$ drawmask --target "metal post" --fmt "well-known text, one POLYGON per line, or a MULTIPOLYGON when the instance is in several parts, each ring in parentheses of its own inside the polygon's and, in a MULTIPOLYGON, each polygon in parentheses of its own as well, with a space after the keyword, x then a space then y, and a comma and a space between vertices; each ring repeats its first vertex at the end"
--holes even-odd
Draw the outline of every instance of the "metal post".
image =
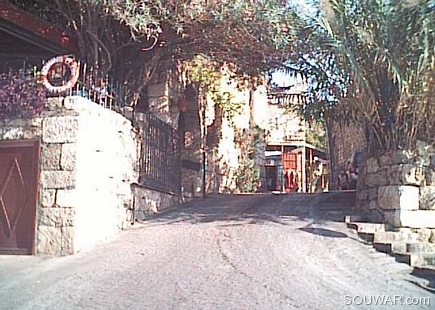
POLYGON ((206 153, 205 148, 202 153, 202 185, 203 183, 202 190, 202 198, 206 198, 206 153))
POLYGON ((201 88, 199 88, 199 92, 200 116, 200 127, 201 136, 200 149, 202 156, 201 160, 202 168, 202 176, 201 174, 202 180, 202 198, 206 198, 206 158, 207 160, 206 153, 206 136, 207 134, 206 129, 207 131, 206 124, 206 118, 205 120, 206 115, 205 110, 206 110, 204 96, 203 96, 201 88))
POLYGON ((302 182, 302 192, 307 192, 307 183, 306 166, 306 147, 305 140, 304 138, 304 143, 302 149, 302 174, 301 178, 302 182))
POLYGON ((282 166, 281 173, 281 192, 284 193, 285 193, 285 179, 284 162, 284 147, 285 146, 281 145, 281 168, 282 166))

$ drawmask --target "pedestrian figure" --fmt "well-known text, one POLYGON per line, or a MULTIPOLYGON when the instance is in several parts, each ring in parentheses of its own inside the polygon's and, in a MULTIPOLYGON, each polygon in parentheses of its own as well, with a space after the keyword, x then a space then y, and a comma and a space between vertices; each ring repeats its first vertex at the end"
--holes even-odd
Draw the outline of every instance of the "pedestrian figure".
POLYGON ((294 172, 290 170, 288 172, 288 188, 291 190, 293 190, 295 186, 294 177, 294 172))
POLYGON ((294 178, 295 190, 293 191, 298 192, 299 192, 300 186, 300 182, 299 175, 296 171, 294 178))
POLYGON ((315 157, 313 163, 310 168, 310 192, 313 193, 318 192, 322 192, 321 179, 323 172, 323 165, 321 161, 320 161, 318 157, 315 157))
POLYGON ((98 78, 98 81, 96 87, 94 84, 93 89, 94 91, 96 96, 97 102, 98 103, 101 105, 106 106, 107 104, 109 99, 112 99, 112 97, 109 92, 108 89, 107 83, 102 78, 98 78))

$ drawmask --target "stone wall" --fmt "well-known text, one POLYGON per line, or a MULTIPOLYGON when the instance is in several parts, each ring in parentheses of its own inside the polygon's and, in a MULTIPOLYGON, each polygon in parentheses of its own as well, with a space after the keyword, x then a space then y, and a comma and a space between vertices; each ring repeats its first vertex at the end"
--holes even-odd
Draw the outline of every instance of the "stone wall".
POLYGON ((435 149, 420 142, 415 151, 403 150, 388 153, 381 156, 366 158, 360 172, 358 183, 358 193, 357 200, 360 207, 368 211, 373 215, 394 227, 406 227, 419 229, 428 228, 435 228, 435 149))
POLYGON ((176 73, 169 69, 167 69, 171 66, 164 62, 162 62, 155 72, 147 85, 148 109, 165 122, 175 128, 178 128, 178 123, 179 109, 177 103, 180 91, 176 73))
POLYGON ((330 189, 336 190, 339 189, 338 178, 348 167, 347 162, 352 162, 355 152, 366 150, 366 143, 363 131, 359 127, 352 125, 346 125, 332 122, 328 122, 328 132, 330 164, 330 189))
POLYGON ((180 197, 176 195, 156 191, 145 188, 137 184, 133 184, 132 188, 134 195, 134 217, 136 221, 144 221, 150 218, 154 215, 172 206, 178 205, 180 202, 180 197))
POLYGON ((92 102, 80 97, 49 99, 50 110, 37 117, 26 120, 9 120, 0 122, 0 140, 41 139, 39 198, 37 209, 37 235, 36 246, 38 254, 65 255, 88 249, 94 245, 113 237, 119 230, 130 226, 135 208, 137 218, 143 219, 168 207, 178 204, 178 197, 133 186, 138 179, 140 140, 130 121, 118 113, 103 108, 92 102))
POLYGON ((76 217, 75 226, 75 252, 85 249, 105 239, 113 237, 121 229, 126 228, 130 225, 132 217, 131 211, 133 207, 133 196, 130 185, 138 180, 139 139, 130 121, 119 114, 83 99, 78 96, 65 101, 69 101, 72 109, 78 112, 78 124, 76 144, 69 147, 71 154, 70 168, 75 168, 76 176, 76 188, 65 193, 65 200, 70 199, 75 208, 76 217))

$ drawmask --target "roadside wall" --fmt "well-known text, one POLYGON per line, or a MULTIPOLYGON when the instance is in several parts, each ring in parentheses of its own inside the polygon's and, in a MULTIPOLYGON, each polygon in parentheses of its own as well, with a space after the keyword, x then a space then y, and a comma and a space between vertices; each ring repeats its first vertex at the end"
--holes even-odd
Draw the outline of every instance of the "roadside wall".
POLYGON ((76 171, 76 185, 75 189, 66 193, 65 199, 72 198, 71 204, 75 206, 76 217, 75 226, 75 251, 87 248, 107 238, 111 238, 121 229, 129 227, 132 219, 133 197, 130 185, 137 181, 138 176, 137 165, 139 157, 138 147, 140 142, 133 129, 130 121, 119 114, 83 99, 79 97, 75 97, 64 102, 78 113, 78 123, 76 143, 70 147, 70 167, 76 171))
POLYGON ((41 145, 39 191, 39 199, 37 207, 37 231, 36 250, 38 254, 51 254, 62 255, 74 252, 75 214, 74 206, 64 200, 65 193, 75 188, 76 184, 76 177, 74 169, 71 165, 71 147, 76 144, 78 124, 78 112, 59 109, 57 100, 49 100, 52 110, 44 112, 41 116, 30 119, 24 119, 2 120, 0 124, 0 140, 41 139, 41 145))
POLYGON ((366 150, 366 141, 362 130, 358 127, 354 125, 346 125, 335 122, 331 122, 327 125, 328 133, 330 164, 330 189, 335 190, 339 190, 339 184, 338 179, 348 168, 347 162, 352 162, 355 152, 366 150))
POLYGON ((357 200, 359 207, 369 212, 376 217, 394 227, 407 227, 416 229, 435 228, 435 148, 419 142, 416 150, 400 150, 387 153, 377 157, 369 157, 364 161, 358 181, 358 187, 357 200))
POLYGON ((61 255, 73 254, 79 251, 85 250, 103 241, 113 238, 119 230, 130 227, 135 212, 136 218, 145 219, 153 214, 178 203, 178 197, 146 189, 137 184, 139 171, 140 139, 130 120, 115 112, 104 108, 90 101, 80 97, 69 97, 65 98, 51 98, 48 103, 49 109, 39 116, 26 120, 7 120, 0 122, 0 140, 41 139, 39 198, 37 208, 37 235, 36 246, 38 254, 61 255))

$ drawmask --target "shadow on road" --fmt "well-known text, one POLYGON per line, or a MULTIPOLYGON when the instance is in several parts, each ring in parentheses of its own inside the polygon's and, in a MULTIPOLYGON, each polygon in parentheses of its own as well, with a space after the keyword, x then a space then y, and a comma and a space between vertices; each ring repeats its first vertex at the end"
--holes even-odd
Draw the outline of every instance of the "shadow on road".
POLYGON ((422 268, 418 267, 414 267, 413 272, 412 270, 411 275, 417 277, 426 281, 425 288, 429 289, 431 292, 435 292, 435 269, 422 268))
POLYGON ((327 221, 343 222, 345 216, 354 213, 355 199, 354 194, 344 193, 333 193, 313 194, 297 193, 285 195, 275 195, 267 193, 263 194, 241 195, 219 194, 180 205, 177 209, 157 215, 146 221, 147 225, 172 225, 180 223, 184 223, 197 224, 215 222, 223 226, 256 225, 267 223, 274 223, 282 225, 289 225, 293 222, 301 220, 304 221, 312 221, 314 216, 318 223, 329 222, 327 221))
POLYGON ((335 238, 347 238, 348 236, 346 234, 339 232, 327 229, 322 228, 304 227, 303 228, 299 228, 299 230, 321 236, 335 238))
MULTIPOLYGON (((318 227, 324 224, 336 222, 343 223, 345 215, 364 215, 355 207, 355 193, 347 193, 335 192, 336 193, 306 194, 301 193, 282 195, 265 194, 243 195, 233 195, 225 194, 215 195, 183 204, 173 210, 159 214, 146 221, 146 227, 161 225, 197 224, 214 223, 218 227, 227 228, 244 227, 251 225, 277 224, 310 234, 328 238, 343 239, 348 238, 367 245, 368 243, 357 236, 329 228, 337 226, 318 227)), ((420 268, 415 268, 411 275, 422 280, 427 283, 425 289, 435 291, 435 270, 420 268)))

